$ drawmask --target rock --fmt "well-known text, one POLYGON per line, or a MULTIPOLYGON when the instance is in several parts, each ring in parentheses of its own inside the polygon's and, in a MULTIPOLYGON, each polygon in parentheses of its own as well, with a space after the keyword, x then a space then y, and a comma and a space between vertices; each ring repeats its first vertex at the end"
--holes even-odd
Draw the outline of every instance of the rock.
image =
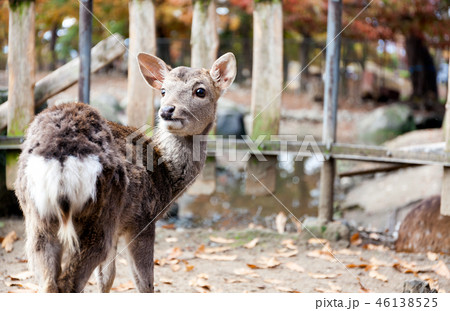
POLYGON ((0 104, 1 104, 7 101, 8 99, 8 90, 6 89, 4 90, 0 90, 0 104))
POLYGON ((241 112, 230 110, 223 113, 219 112, 217 119, 216 135, 222 135, 226 137, 231 135, 235 135, 237 139, 246 134, 244 123, 244 116, 241 112))
POLYGON ((403 287, 403 293, 437 293, 436 289, 431 289, 428 283, 424 281, 415 279, 417 280, 413 280, 405 281, 403 287))
POLYGON ((398 232, 398 238, 395 245, 396 251, 409 252, 423 252, 450 253, 450 235, 448 231, 450 227, 450 216, 445 216, 440 214, 440 206, 441 200, 440 196, 434 196, 420 202, 415 208, 413 208, 403 221, 398 232))
POLYGON ((90 102, 91 106, 99 110, 102 116, 111 121, 116 122, 120 122, 120 118, 119 115, 124 113, 124 111, 116 97, 112 95, 107 93, 103 93, 93 97, 90 102))
POLYGON ((376 109, 364 117, 358 124, 358 138, 361 143, 376 144, 380 144, 397 136, 404 133, 415 129, 415 124, 412 110, 409 106, 401 104, 391 104, 393 105, 384 106, 376 109))
POLYGON ((335 221, 325 224, 321 222, 315 217, 307 217, 302 224, 302 229, 301 238, 305 240, 312 238, 322 238, 326 239, 330 241, 338 241, 340 240, 349 241, 350 230, 349 230, 348 226, 340 221, 335 221))

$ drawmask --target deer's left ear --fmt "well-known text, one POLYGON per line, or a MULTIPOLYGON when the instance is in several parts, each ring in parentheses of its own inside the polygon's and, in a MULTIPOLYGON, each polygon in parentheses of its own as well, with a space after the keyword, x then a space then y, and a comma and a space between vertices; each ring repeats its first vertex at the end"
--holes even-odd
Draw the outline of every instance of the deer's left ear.
POLYGON ((210 70, 210 74, 215 83, 222 91, 226 89, 231 85, 235 78, 237 70, 236 63, 236 59, 233 53, 226 53, 214 62, 210 70))

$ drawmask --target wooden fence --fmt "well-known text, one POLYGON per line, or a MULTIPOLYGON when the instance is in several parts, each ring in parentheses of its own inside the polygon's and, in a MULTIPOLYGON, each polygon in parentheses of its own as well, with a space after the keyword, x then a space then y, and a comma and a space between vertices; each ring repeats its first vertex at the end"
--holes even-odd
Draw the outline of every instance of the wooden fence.
MULTIPOLYGON (((17 159, 23 139, 23 134, 33 115, 34 109, 46 99, 65 89, 79 80, 79 99, 89 104, 89 75, 124 53, 123 40, 117 36, 112 36, 100 43, 91 50, 92 0, 80 0, 80 59, 74 60, 60 68, 34 85, 34 1, 10 1, 8 69, 9 67, 9 101, 0 106, 0 129, 7 126, 7 137, 0 137, 0 149, 7 149, 7 186, 12 187, 15 176, 17 159), (78 72, 72 69, 79 66, 78 72)), ((338 96, 342 0, 329 0, 324 98, 323 133, 322 142, 317 145, 325 159, 321 169, 319 212, 319 220, 325 223, 332 220, 333 208, 333 196, 336 160, 348 160, 390 163, 401 165, 439 165, 444 167, 441 214, 450 216, 450 194, 445 190, 450 188, 450 126, 445 126, 445 148, 435 150, 391 149, 380 147, 336 143, 337 100, 338 96)), ((254 1, 252 94, 251 111, 253 119, 251 136, 255 138, 261 135, 275 135, 279 133, 281 94, 283 90, 282 21, 282 1, 254 1)), ((142 87, 143 82, 138 72, 136 61, 133 55, 140 51, 155 53, 156 41, 154 14, 156 8, 151 0, 130 0, 130 34, 128 100, 127 115, 130 124, 136 126, 153 122, 153 92, 147 87, 142 87)), ((214 1, 193 0, 193 16, 191 46, 192 66, 208 68, 217 56, 218 43, 214 1)), ((248 192, 256 194, 267 194, 267 190, 275 190, 275 168, 280 142, 265 141, 258 149, 268 158, 267 162, 248 161, 247 172, 265 183, 266 189, 253 179, 247 177, 246 188, 248 192)), ((204 193, 212 193, 215 188, 214 142, 210 142, 208 150, 212 160, 207 162, 203 175, 197 182, 204 193)), ((310 152, 299 153, 301 142, 287 142, 287 151, 310 157, 310 152)), ((238 150, 253 152, 243 140, 229 141, 238 150)), ((450 93, 446 108, 446 124, 450 117, 450 93)))

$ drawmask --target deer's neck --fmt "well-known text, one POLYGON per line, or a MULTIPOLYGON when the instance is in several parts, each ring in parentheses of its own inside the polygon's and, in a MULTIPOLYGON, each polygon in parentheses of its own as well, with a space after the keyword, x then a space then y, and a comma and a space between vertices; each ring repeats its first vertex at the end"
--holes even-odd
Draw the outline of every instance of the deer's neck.
POLYGON ((185 190, 200 173, 204 165, 206 158, 206 141, 201 141, 195 144, 193 136, 176 136, 163 129, 158 129, 155 134, 154 141, 161 153, 161 158, 168 169, 171 180, 172 189, 172 193, 176 195, 185 190))

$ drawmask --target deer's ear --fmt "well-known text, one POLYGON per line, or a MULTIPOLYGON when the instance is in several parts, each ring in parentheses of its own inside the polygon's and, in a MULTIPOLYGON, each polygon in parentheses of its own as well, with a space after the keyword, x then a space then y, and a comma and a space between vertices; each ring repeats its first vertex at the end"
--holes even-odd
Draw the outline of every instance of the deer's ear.
POLYGON ((143 53, 139 53, 137 57, 141 74, 150 86, 156 89, 161 89, 163 81, 164 81, 165 77, 169 71, 169 68, 164 61, 157 57, 149 54, 143 53))
POLYGON ((215 83, 221 90, 225 90, 227 88, 231 85, 235 78, 237 69, 236 66, 236 61, 235 57, 233 53, 226 53, 214 62, 210 70, 210 74, 215 83))

